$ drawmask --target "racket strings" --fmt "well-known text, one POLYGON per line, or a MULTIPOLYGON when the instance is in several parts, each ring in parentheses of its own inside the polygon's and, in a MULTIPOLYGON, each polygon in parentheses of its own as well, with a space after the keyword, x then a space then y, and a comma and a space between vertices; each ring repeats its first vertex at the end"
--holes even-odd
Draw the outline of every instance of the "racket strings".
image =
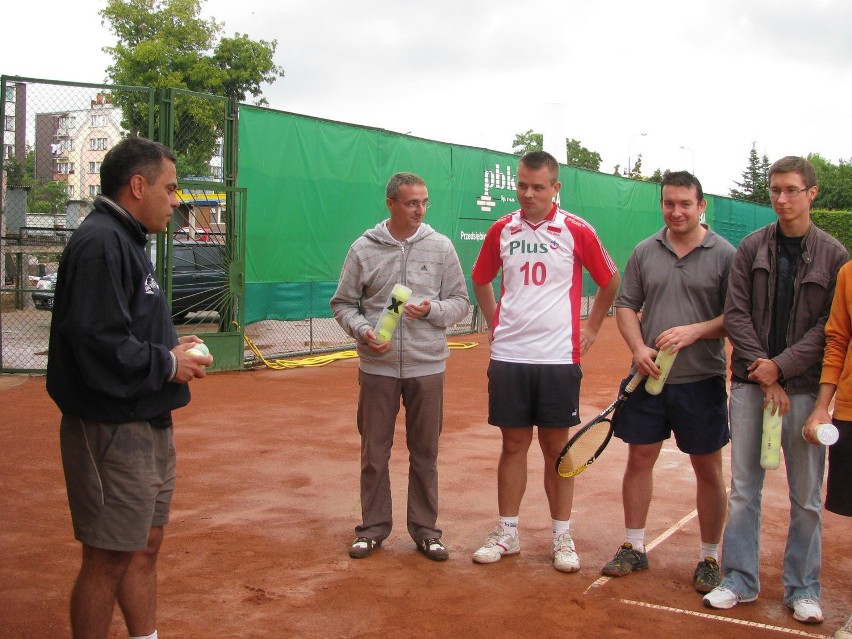
POLYGON ((593 461, 608 438, 610 430, 610 419, 604 419, 591 425, 579 436, 569 448, 559 462, 558 473, 563 476, 568 476, 578 469, 585 467, 593 461))

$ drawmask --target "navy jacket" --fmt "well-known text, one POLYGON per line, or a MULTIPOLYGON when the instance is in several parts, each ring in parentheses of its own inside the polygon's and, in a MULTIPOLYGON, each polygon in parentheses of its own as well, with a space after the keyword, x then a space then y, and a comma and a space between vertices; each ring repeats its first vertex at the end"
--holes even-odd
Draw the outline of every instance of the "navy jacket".
POLYGON ((169 382, 173 367, 170 351, 178 342, 166 299, 154 275, 154 270, 146 252, 147 230, 119 206, 101 195, 96 199, 94 208, 72 236, 60 259, 50 335, 47 375, 47 390, 63 414, 107 422, 120 423, 139 420, 153 420, 159 425, 171 424, 170 411, 187 404, 190 398, 188 385, 169 382))

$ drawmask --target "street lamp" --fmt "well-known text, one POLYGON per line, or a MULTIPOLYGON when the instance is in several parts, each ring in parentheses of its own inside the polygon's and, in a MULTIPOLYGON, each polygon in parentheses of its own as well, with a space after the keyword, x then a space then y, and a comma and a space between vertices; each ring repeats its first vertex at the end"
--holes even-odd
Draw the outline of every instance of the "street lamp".
POLYGON ((692 173, 694 176, 695 172, 695 155, 694 150, 688 147, 684 146, 680 146, 679 148, 690 152, 692 156, 692 173))
POLYGON ((639 133, 631 136, 629 140, 628 154, 628 158, 627 175, 629 178, 632 173, 632 140, 637 137, 642 137, 647 136, 647 133, 639 133))

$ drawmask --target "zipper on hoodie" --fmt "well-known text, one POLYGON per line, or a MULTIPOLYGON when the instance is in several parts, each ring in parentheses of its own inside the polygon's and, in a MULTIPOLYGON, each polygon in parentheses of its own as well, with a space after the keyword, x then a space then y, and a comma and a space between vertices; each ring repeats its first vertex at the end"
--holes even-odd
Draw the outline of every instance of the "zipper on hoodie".
MULTIPOLYGON (((399 337, 398 362, 398 371, 401 379, 403 372, 405 325, 405 321, 402 317, 397 329, 399 337)), ((407 264, 408 254, 406 250, 407 241, 400 242, 401 258, 400 284, 407 286, 407 264)))

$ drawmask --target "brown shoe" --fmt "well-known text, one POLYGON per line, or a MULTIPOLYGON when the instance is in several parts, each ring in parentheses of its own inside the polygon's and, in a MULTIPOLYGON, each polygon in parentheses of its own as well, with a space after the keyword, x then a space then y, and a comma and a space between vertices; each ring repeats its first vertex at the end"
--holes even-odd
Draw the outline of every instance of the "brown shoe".
POLYGON ((440 540, 441 539, 424 539, 417 542, 417 550, 433 561, 444 561, 448 559, 449 554, 447 550, 440 540))

